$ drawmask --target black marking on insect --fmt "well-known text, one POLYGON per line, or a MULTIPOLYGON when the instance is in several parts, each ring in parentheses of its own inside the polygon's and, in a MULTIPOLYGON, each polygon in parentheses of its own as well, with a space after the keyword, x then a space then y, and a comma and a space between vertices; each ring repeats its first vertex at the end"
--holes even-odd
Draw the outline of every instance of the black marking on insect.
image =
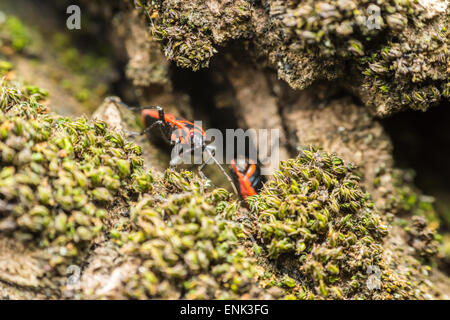
MULTIPOLYGON (((206 144, 206 134, 202 127, 194 123, 165 112, 162 107, 156 106, 133 108, 127 105, 115 97, 109 97, 108 100, 131 110, 139 110, 141 115, 141 120, 145 128, 142 132, 138 133, 127 132, 132 135, 143 135, 148 133, 154 128, 159 127, 162 139, 168 141, 173 148, 181 147, 182 153, 178 153, 170 160, 170 166, 175 167, 181 164, 186 154, 192 154, 196 151, 206 152, 210 158, 220 169, 230 183, 237 196, 239 194, 233 181, 221 165, 214 156, 216 148, 212 145, 206 144)), ((204 175, 203 170, 208 162, 203 162, 198 168, 199 173, 202 178, 208 181, 210 180, 204 175)))

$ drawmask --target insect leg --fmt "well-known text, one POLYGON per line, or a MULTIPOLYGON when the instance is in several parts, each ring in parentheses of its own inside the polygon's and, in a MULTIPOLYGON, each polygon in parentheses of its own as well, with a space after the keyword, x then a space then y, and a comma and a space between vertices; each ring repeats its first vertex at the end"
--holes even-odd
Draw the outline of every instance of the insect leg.
POLYGON ((198 167, 198 172, 201 178, 206 181, 205 186, 205 187, 209 187, 211 184, 211 180, 204 174, 203 170, 206 165, 206 163, 204 163, 198 167))
POLYGON ((123 102, 117 97, 107 97, 105 100, 119 105, 127 109, 134 111, 141 111, 147 109, 154 109, 158 110, 158 117, 159 119, 150 126, 146 128, 142 131, 138 133, 139 132, 132 132, 125 130, 123 131, 130 136, 138 136, 143 135, 150 131, 154 126, 158 125, 161 131, 162 136, 167 140, 170 141, 170 127, 165 120, 165 116, 163 108, 159 106, 134 107, 128 105, 123 102))
MULTIPOLYGON (((165 118, 165 114, 163 108, 159 106, 151 106, 147 107, 142 107, 142 110, 155 109, 158 111, 158 116, 157 120, 143 130, 139 135, 143 135, 149 132, 156 126, 158 126, 160 130, 161 135, 166 141, 170 143, 171 141, 171 136, 172 128, 165 118)), ((145 118, 146 117, 144 113, 144 120, 145 118)), ((146 123, 143 124, 146 125, 146 123)))
MULTIPOLYGON (((152 129, 153 127, 158 126, 162 129, 162 128, 164 125, 165 124, 161 121, 159 120, 155 122, 150 126, 146 128, 140 132, 135 132, 126 130, 122 130, 128 135, 131 136, 140 136, 144 135, 152 129)), ((166 139, 166 135, 164 133, 163 135, 166 139)))
POLYGON ((165 123, 166 123, 165 118, 165 116, 163 108, 159 106, 147 106, 133 107, 128 105, 121 101, 118 97, 112 96, 111 96, 104 99, 108 102, 109 102, 117 104, 123 107, 132 111, 141 111, 147 109, 156 109, 158 112, 159 120, 165 123))
POLYGON ((166 122, 165 118, 165 114, 163 108, 159 106, 154 107, 158 110, 158 112, 159 120, 156 122, 162 122, 162 125, 160 125, 160 129, 162 136, 166 138, 167 141, 171 142, 171 135, 172 129, 170 125, 166 122))
POLYGON ((233 181, 230 176, 229 176, 221 165, 213 155, 209 149, 210 148, 205 148, 205 152, 206 150, 209 154, 211 158, 216 164, 220 169, 227 179, 231 185, 236 196, 239 196, 239 194, 235 185, 233 181))

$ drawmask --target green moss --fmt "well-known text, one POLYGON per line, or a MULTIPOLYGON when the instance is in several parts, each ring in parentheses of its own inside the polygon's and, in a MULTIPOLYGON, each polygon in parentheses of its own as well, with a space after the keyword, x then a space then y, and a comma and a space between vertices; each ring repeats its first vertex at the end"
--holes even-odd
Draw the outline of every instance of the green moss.
POLYGON ((83 118, 74 121, 50 113, 38 101, 45 98, 44 90, 31 86, 22 88, 7 82, 0 87, 0 156, 0 197, 2 201, 2 215, 0 221, 2 232, 23 241, 34 243, 38 247, 47 248, 53 253, 49 261, 51 268, 75 260, 106 227, 104 209, 113 210, 113 199, 116 204, 127 200, 134 194, 148 191, 151 187, 152 175, 143 171, 143 160, 139 157, 140 148, 133 144, 124 140, 120 135, 109 131, 103 122, 92 123, 83 118))
MULTIPOLYGON (((84 118, 73 120, 52 114, 39 102, 46 98, 43 90, 35 87, 25 87, 5 81, 0 88, 0 231, 7 236, 49 252, 48 269, 63 272, 67 264, 81 261, 91 245, 102 239, 112 243, 125 261, 132 261, 132 266, 118 289, 122 296, 133 298, 176 298, 197 299, 283 297, 287 299, 370 299, 423 298, 429 290, 419 261, 396 258, 388 262, 384 258, 387 229, 368 195, 361 187, 353 166, 335 155, 314 149, 306 150, 297 158, 286 161, 258 195, 248 199, 251 212, 244 209, 223 189, 207 190, 202 181, 191 172, 168 170, 163 174, 144 171, 140 148, 99 121, 91 122, 84 118), (378 289, 369 289, 369 267, 379 267, 382 281, 378 289), (406 273, 397 275, 394 265, 401 264, 406 273), (124 209, 127 217, 117 214, 124 209)), ((419 219, 404 227, 418 254, 430 254, 433 234, 419 219), (423 239, 423 246, 414 239, 423 239)), ((406 197, 408 205, 415 205, 415 197, 406 197)))
POLYGON ((3 23, 0 23, 0 44, 2 43, 10 46, 16 51, 21 51, 31 44, 32 40, 31 34, 27 27, 23 24, 21 20, 15 16, 12 15, 7 17, 3 23))
POLYGON ((0 76, 3 76, 9 71, 13 68, 13 66, 10 62, 2 60, 0 60, 0 76))
POLYGON ((86 88, 82 88, 77 92, 75 96, 78 101, 81 102, 85 102, 89 99, 91 95, 91 91, 90 90, 86 88))
MULTIPOLYGON (((247 199, 252 212, 257 218, 254 222, 253 235, 262 249, 262 253, 256 259, 265 267, 272 266, 275 272, 271 278, 260 276, 260 286, 267 288, 277 284, 288 298, 307 299, 368 299, 423 298, 425 294, 413 289, 419 285, 418 278, 421 271, 415 271, 418 263, 414 258, 410 261, 403 257, 405 266, 409 271, 402 275, 396 274, 395 265, 389 257, 387 262, 384 257, 386 236, 388 235, 388 223, 374 206, 369 195, 361 187, 355 169, 336 155, 312 148, 302 151, 299 157, 281 163, 280 169, 264 187, 260 194, 247 199), (379 274, 374 278, 374 270, 379 270, 379 274)), ((415 219, 409 231, 411 246, 416 249, 419 256, 428 256, 435 253, 434 231, 421 221, 415 219)))
POLYGON ((34 96, 38 101, 40 100, 44 100, 49 95, 48 91, 39 87, 32 85, 25 85, 24 88, 26 92, 26 94, 30 96, 34 96))
POLYGON ((368 1, 304 0, 285 1, 269 0, 263 3, 247 1, 233 1, 217 5, 207 5, 201 0, 186 1, 168 0, 148 0, 139 2, 138 9, 146 13, 153 36, 161 41, 166 58, 175 61, 178 66, 196 70, 207 66, 218 49, 229 41, 237 39, 244 43, 249 56, 264 57, 278 70, 279 76, 296 89, 303 89, 318 79, 329 79, 344 78, 348 84, 356 89, 365 103, 382 116, 407 107, 417 110, 425 110, 430 106, 435 105, 449 96, 447 63, 449 38, 448 17, 443 6, 438 10, 431 4, 423 4, 417 1, 373 0, 368 1), (342 65, 350 66, 344 71, 342 65))
POLYGON ((124 294, 128 297, 142 299, 152 298, 175 299, 220 299, 241 298, 250 293, 254 297, 259 294, 254 279, 256 273, 253 260, 248 255, 246 249, 240 242, 246 238, 243 225, 232 221, 229 215, 234 215, 238 207, 235 202, 229 202, 231 196, 223 189, 217 189, 209 193, 204 193, 202 182, 190 172, 178 172, 167 170, 164 175, 155 180, 154 189, 135 206, 131 210, 131 224, 116 226, 116 230, 121 230, 121 238, 115 242, 122 247, 122 253, 136 257, 139 262, 138 271, 127 278, 123 287, 124 294), (169 194, 163 199, 160 194, 169 194))
POLYGON ((367 277, 363 274, 369 265, 377 265, 381 262, 382 239, 387 233, 386 226, 382 224, 370 198, 359 186, 359 178, 352 173, 352 166, 343 162, 339 157, 312 149, 304 151, 300 157, 282 163, 280 170, 258 195, 247 199, 251 209, 258 217, 260 236, 270 259, 282 260, 288 257, 297 261, 304 276, 314 284, 312 289, 314 294, 329 297, 351 296, 354 292, 353 287, 346 279, 351 275, 356 275, 357 286, 362 286, 367 277), (365 252, 363 257, 355 258, 361 250, 365 252))
POLYGON ((388 200, 389 202, 389 208, 398 216, 411 216, 418 215, 426 218, 428 222, 433 224, 435 229, 437 229, 439 222, 439 218, 434 207, 434 198, 429 196, 424 195, 412 184, 415 174, 412 170, 393 170, 392 175, 395 190, 390 196, 388 200))
POLYGON ((250 5, 248 1, 241 0, 225 3, 221 6, 222 15, 226 16, 226 19, 216 20, 212 19, 210 10, 205 6, 203 1, 171 1, 150 0, 138 2, 138 8, 143 9, 146 13, 151 23, 151 31, 155 39, 159 39, 164 47, 164 52, 167 58, 176 62, 177 66, 194 69, 194 71, 208 66, 211 58, 217 51, 215 47, 223 42, 245 35, 250 14, 250 5))

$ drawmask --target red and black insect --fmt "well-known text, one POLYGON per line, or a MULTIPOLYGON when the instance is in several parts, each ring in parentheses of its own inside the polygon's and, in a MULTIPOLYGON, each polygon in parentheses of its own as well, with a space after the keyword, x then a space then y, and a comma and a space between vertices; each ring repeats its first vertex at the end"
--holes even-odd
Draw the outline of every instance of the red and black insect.
MULTIPOLYGON (((159 127, 162 139, 170 143, 173 147, 181 146, 181 152, 172 157, 170 164, 171 168, 181 164, 186 154, 193 154, 197 151, 206 152, 210 159, 214 161, 231 184, 236 194, 239 194, 232 180, 214 156, 216 148, 211 144, 207 145, 206 134, 202 127, 189 121, 164 112, 163 108, 156 106, 134 108, 130 107, 115 97, 108 97, 109 101, 115 103, 132 110, 139 110, 141 113, 141 120, 145 128, 142 132, 131 134, 143 135, 150 132, 154 127, 159 127)), ((198 168, 199 173, 204 179, 208 180, 202 171, 206 164, 204 161, 198 168)))
POLYGON ((239 194, 244 202, 245 205, 248 206, 246 202, 247 197, 255 195, 259 192, 262 187, 264 182, 264 178, 261 174, 261 170, 257 162, 244 157, 239 156, 235 159, 231 160, 230 164, 237 189, 239 194))

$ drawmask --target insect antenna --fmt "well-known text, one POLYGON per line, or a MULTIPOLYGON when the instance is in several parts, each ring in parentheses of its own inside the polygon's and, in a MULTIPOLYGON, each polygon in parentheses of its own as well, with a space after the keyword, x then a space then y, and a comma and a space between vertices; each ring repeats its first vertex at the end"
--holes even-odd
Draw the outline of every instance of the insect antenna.
POLYGON ((230 183, 236 196, 239 196, 239 194, 235 185, 233 181, 229 175, 226 172, 222 166, 217 160, 208 148, 205 149, 216 164, 220 169, 230 183))
POLYGON ((106 100, 106 101, 114 103, 119 105, 129 110, 134 111, 140 111, 144 108, 140 107, 138 107, 130 106, 121 101, 118 97, 111 96, 104 99, 106 100))

